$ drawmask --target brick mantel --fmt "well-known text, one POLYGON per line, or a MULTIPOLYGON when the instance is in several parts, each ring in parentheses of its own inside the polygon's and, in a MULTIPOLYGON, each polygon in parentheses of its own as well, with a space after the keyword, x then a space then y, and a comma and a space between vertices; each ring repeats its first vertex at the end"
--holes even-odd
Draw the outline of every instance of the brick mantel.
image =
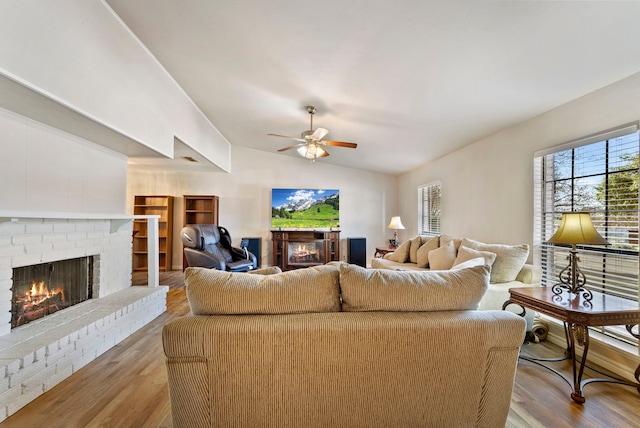
POLYGON ((159 286, 159 278, 158 235, 158 215, 131 215, 107 213, 77 213, 42 211, 22 211, 0 210, 0 226, 3 223, 18 223, 22 221, 26 221, 41 220, 46 223, 50 223, 59 220, 69 221, 78 220, 102 220, 109 221, 109 229, 111 233, 117 233, 119 229, 130 222, 135 219, 146 219, 148 223, 148 229, 147 244, 149 249, 148 256, 148 286, 159 286))

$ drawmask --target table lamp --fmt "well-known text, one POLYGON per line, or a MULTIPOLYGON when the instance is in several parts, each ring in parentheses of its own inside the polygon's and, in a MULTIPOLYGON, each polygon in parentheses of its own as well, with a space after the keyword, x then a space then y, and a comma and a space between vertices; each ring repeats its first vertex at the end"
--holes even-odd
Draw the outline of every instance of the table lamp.
POLYGON ((391 247, 396 248, 399 244, 399 242, 397 234, 397 230, 400 229, 405 229, 405 228, 402 223, 401 220, 400 216, 393 216, 388 226, 386 227, 389 229, 394 229, 394 232, 393 239, 390 240, 390 243, 391 247))
POLYGON ((570 253, 568 257, 569 265, 562 270, 559 275, 560 283, 556 284, 552 287, 552 291, 557 295, 561 294, 563 290, 568 290, 570 293, 578 295, 580 292, 585 300, 590 301, 593 297, 591 292, 583 287, 586 283, 586 278, 583 272, 579 269, 578 265, 579 259, 577 255, 576 245, 609 245, 610 243, 599 234, 592 223, 589 212, 568 212, 562 214, 561 222, 556 232, 547 242, 553 244, 558 244, 571 245, 570 253))

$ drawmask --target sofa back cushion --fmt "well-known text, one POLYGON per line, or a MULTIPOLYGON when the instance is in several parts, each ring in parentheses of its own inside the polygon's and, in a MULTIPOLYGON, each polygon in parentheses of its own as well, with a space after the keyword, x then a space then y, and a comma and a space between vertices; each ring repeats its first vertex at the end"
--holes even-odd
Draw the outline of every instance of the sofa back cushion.
POLYGON ((394 271, 383 269, 366 269, 356 265, 342 264, 340 268, 340 284, 342 296, 342 311, 436 311, 459 310, 476 310, 488 287, 490 268, 485 265, 450 271, 394 271))
POLYGON ((335 264, 331 264, 267 275, 219 271, 210 269, 189 267, 185 271, 185 282, 187 298, 193 315, 248 314, 277 314, 319 312, 340 312, 339 266, 335 264))
POLYGON ((516 245, 488 244, 464 238, 460 246, 482 251, 492 252, 497 255, 491 269, 491 283, 501 283, 515 281, 518 274, 524 265, 529 254, 529 248, 528 244, 516 245))

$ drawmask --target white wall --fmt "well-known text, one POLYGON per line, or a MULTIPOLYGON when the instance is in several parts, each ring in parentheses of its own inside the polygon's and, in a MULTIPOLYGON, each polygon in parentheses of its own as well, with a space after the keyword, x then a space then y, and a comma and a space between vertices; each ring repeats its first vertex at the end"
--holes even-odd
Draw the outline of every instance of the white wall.
POLYGON ((391 176, 331 165, 319 161, 312 163, 305 159, 234 146, 232 154, 232 173, 176 170, 172 171, 130 166, 127 181, 127 200, 128 212, 132 213, 134 195, 170 195, 176 197, 174 204, 174 232, 173 269, 179 269, 182 262, 182 248, 179 238, 179 232, 182 227, 183 195, 217 195, 220 199, 220 224, 228 228, 236 245, 242 237, 263 237, 263 265, 271 265, 270 252, 271 188, 328 188, 340 190, 340 224, 342 243, 341 257, 346 258, 346 237, 367 237, 367 257, 372 258, 376 246, 384 245, 392 234, 386 227, 397 206, 396 179, 391 176))
POLYGON ((5 110, 0 109, 0 203, 0 210, 17 211, 54 211, 78 213, 100 213, 125 214, 126 204, 125 200, 127 160, 125 156, 66 133, 5 110))
MULTIPOLYGON (((0 44, 0 77, 5 76, 108 128, 128 137, 168 157, 173 157, 175 136, 224 170, 229 168, 230 144, 205 117, 169 75, 129 31, 105 3, 99 0, 73 0, 59 1, 39 0, 21 1, 9 0, 0 2, 0 40, 6 41, 0 44)), ((34 106, 36 111, 43 106, 34 106)))
POLYGON ((442 183, 442 232, 455 237, 468 237, 482 241, 500 243, 527 243, 532 246, 533 238, 533 156, 536 151, 557 145, 635 121, 640 120, 640 73, 589 94, 532 119, 482 139, 467 147, 425 165, 399 177, 399 198, 403 223, 407 229, 399 233, 401 238, 409 238, 417 233, 417 186, 439 179, 442 183))

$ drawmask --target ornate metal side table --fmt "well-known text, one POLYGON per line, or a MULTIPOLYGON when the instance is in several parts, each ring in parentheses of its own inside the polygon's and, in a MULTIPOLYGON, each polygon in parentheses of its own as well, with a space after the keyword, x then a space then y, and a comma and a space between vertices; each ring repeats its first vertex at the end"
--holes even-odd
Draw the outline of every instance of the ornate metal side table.
POLYGON ((630 334, 636 338, 640 338, 639 326, 640 322, 640 308, 638 304, 626 299, 597 292, 593 292, 592 300, 586 300, 580 295, 572 295, 567 292, 558 295, 553 292, 550 287, 534 287, 530 288, 510 288, 510 299, 503 305, 503 309, 512 304, 517 304, 523 308, 522 316, 528 308, 563 321, 567 346, 566 357, 546 360, 522 356, 520 358, 540 365, 561 376, 569 385, 573 385, 572 399, 579 404, 586 402, 582 391, 585 385, 592 382, 611 382, 634 386, 640 391, 640 364, 636 369, 634 374, 637 383, 602 374, 607 378, 596 378, 582 379, 586 363, 589 346, 589 326, 600 326, 625 325, 630 334), (572 359, 573 382, 557 370, 549 366, 540 363, 540 361, 561 361, 566 359, 572 359), (576 344, 583 347, 582 358, 576 355, 576 344))
POLYGON ((387 254, 396 250, 398 248, 396 247, 376 247, 376 250, 374 254, 374 257, 382 257, 387 254))

